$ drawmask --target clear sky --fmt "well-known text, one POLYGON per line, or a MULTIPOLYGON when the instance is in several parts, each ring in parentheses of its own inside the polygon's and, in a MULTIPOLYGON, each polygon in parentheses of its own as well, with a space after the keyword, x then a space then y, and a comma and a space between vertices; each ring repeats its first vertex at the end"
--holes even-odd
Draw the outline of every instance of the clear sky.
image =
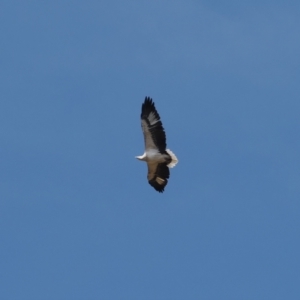
POLYGON ((271 299, 299 299, 300 287, 300 1, 210 1, 206 0, 102 1, 25 1, 1 0, 0 6, 0 299, 63 299, 147 299, 206 299, 210 300, 271 299), (167 135, 167 143, 179 158, 179 163, 173 170, 164 194, 159 194, 147 183, 147 166, 133 157, 143 153, 144 147, 140 123, 140 109, 145 96, 152 97, 161 116, 167 135))

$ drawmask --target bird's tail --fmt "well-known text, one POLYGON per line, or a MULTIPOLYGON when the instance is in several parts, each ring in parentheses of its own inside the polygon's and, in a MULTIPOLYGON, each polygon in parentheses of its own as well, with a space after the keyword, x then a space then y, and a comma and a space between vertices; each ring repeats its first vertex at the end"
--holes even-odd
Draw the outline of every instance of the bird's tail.
POLYGON ((175 167, 175 166, 178 162, 178 160, 174 153, 169 149, 166 149, 166 151, 171 157, 171 161, 168 165, 168 167, 172 168, 175 167))

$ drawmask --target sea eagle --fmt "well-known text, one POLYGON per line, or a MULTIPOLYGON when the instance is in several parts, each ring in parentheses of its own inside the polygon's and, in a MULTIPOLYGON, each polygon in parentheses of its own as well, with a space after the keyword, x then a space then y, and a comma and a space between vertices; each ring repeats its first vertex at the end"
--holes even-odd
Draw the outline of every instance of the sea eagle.
POLYGON ((159 115, 155 107, 154 103, 150 97, 146 97, 144 103, 142 104, 141 119, 141 123, 143 134, 144 134, 145 150, 144 154, 140 156, 136 156, 136 158, 147 163, 148 167, 148 174, 147 176, 149 184, 157 191, 161 193, 165 190, 164 189, 168 182, 169 174, 170 176, 169 168, 173 167, 177 164, 178 160, 174 153, 170 150, 166 148, 166 135, 159 115))

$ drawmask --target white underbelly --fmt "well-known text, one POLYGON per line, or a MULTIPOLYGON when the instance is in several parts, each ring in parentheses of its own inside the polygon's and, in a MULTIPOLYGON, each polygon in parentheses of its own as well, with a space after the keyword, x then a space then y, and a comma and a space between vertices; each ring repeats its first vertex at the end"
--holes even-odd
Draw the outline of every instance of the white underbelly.
POLYGON ((147 161, 164 162, 165 160, 164 154, 163 156, 158 150, 154 149, 151 149, 146 151, 146 155, 147 161))

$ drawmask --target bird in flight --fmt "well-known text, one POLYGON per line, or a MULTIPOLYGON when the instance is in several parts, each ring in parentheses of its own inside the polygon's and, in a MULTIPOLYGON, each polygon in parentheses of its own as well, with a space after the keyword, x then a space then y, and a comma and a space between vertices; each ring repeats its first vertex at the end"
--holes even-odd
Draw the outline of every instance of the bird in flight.
POLYGON ((178 163, 178 159, 172 151, 166 148, 166 135, 159 115, 155 107, 154 103, 150 97, 146 97, 144 103, 142 104, 141 119, 141 124, 144 137, 145 146, 145 150, 144 154, 140 156, 136 156, 136 158, 147 163, 148 169, 148 174, 147 176, 149 184, 157 191, 161 193, 163 192, 166 185, 167 185, 170 174, 169 168, 173 167, 178 163))

